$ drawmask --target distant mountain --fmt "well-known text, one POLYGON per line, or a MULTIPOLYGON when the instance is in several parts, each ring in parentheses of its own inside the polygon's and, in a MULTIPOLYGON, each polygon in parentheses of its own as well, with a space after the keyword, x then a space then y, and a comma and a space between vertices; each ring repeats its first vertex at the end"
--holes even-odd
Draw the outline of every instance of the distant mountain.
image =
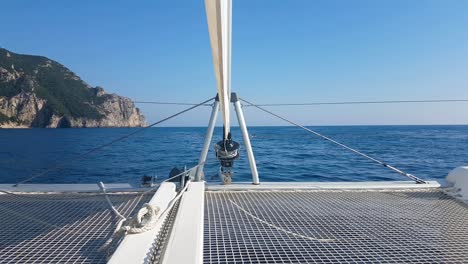
POLYGON ((140 127, 146 125, 145 118, 130 99, 114 94, 107 94, 102 87, 91 87, 66 67, 57 62, 42 56, 22 55, 0 48, 0 127, 47 127, 51 128, 76 127, 140 127))

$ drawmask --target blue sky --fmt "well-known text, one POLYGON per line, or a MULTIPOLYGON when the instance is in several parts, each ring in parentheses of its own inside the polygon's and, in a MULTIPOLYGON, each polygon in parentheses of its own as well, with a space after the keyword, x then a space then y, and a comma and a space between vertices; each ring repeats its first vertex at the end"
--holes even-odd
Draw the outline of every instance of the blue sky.
MULTIPOLYGON (((233 42, 232 89, 247 99, 258 103, 381 100, 445 99, 468 99, 468 1, 408 0, 357 1, 331 0, 322 1, 298 0, 233 0, 233 42)), ((138 100, 197 102, 214 95, 216 90, 203 0, 150 1, 57 1, 16 0, 3 2, 1 10, 3 24, 0 46, 19 53, 44 55, 64 64, 90 84, 138 100)), ((275 111, 303 124, 310 125, 392 124, 468 124, 468 103, 438 104, 276 107, 275 111)), ((210 110, 206 107, 165 124, 177 126, 206 125, 210 110)), ((183 108, 174 106, 140 105, 149 121, 154 121, 183 108)), ((247 122, 254 125, 282 125, 282 122, 250 108, 245 108, 247 122)))

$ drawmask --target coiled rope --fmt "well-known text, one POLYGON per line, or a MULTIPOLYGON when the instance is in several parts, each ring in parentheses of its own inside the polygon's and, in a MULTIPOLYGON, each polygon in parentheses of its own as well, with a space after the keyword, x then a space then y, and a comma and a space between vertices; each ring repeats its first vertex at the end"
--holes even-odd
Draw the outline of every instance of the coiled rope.
MULTIPOLYGON (((162 217, 170 210, 171 210, 187 189, 191 180, 188 180, 183 188, 168 204, 165 210, 160 213, 161 209, 157 206, 152 205, 148 203, 144 204, 142 208, 138 212, 135 217, 129 218, 124 217, 113 205, 106 193, 104 184, 101 181, 98 185, 106 196, 107 201, 111 209, 119 220, 119 221, 112 235, 99 249, 100 252, 108 249, 112 245, 114 241, 119 240, 127 234, 136 234, 148 231, 154 228, 162 217)), ((166 182, 178 177, 184 177, 194 170, 199 169, 197 168, 203 164, 199 164, 185 171, 165 180, 162 183, 166 182)))
POLYGON ((319 133, 304 126, 298 124, 292 121, 274 113, 258 105, 252 103, 244 99, 240 98, 240 100, 254 107, 278 118, 286 122, 298 127, 323 139, 330 142, 342 147, 354 153, 366 158, 379 164, 389 169, 414 181, 419 184, 427 183, 425 181, 411 174, 407 173, 388 164, 384 162, 372 157, 346 145, 339 142, 319 133))
POLYGON ((215 99, 214 97, 192 106, 174 114, 158 121, 147 126, 139 129, 120 137, 113 140, 107 143, 94 148, 86 152, 79 155, 74 158, 64 162, 59 163, 40 173, 34 175, 26 179, 16 183, 14 186, 17 187, 21 184, 25 183, 39 177, 43 176, 52 171, 79 160, 83 159, 87 157, 91 154, 125 139, 130 137, 147 129, 155 126, 189 111, 198 107, 206 104, 211 101, 215 99))

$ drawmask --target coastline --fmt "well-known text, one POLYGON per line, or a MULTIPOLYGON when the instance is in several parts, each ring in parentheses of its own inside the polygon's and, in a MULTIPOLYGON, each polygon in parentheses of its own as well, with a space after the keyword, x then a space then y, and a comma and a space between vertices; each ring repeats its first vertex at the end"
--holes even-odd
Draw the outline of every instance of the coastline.
MULTIPOLYGON (((468 126, 468 124, 377 124, 379 125, 374 124, 370 125, 304 125, 307 127, 461 127, 468 126)), ((0 129, 55 129, 58 127, 32 127, 24 125, 18 125, 17 123, 13 123, 8 123, 0 124, 0 129)), ((102 128, 106 129, 119 128, 141 128, 144 126, 91 126, 89 127, 68 127, 65 129, 87 129, 85 128, 93 129, 102 128)), ((290 125, 252 125, 251 128, 280 128, 295 127, 290 125)), ((154 128, 172 128, 176 129, 197 128, 206 128, 203 126, 163 126, 153 127, 154 128)), ((222 128, 222 126, 216 126, 216 128, 222 128)), ((231 126, 237 129, 239 126, 231 126)))
POLYGON ((9 122, 7 123, 0 124, 0 129, 26 129, 31 128, 31 127, 23 125, 16 124, 16 123, 9 122))

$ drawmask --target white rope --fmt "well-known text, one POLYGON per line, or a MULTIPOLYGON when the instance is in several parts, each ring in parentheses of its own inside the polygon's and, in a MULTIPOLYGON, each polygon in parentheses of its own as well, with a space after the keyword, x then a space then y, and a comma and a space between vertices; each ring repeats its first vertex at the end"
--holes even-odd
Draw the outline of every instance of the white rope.
MULTIPOLYGON (((175 204, 181 197, 185 191, 186 191, 191 180, 188 180, 183 189, 179 191, 178 195, 171 200, 165 210, 160 213, 161 209, 160 207, 152 205, 148 203, 144 204, 142 208, 138 212, 134 218, 126 218, 121 214, 118 211, 113 205, 106 193, 104 188, 101 187, 105 185, 101 182, 98 184, 104 193, 109 204, 112 210, 120 219, 112 235, 99 249, 99 251, 107 250, 118 237, 119 239, 128 234, 136 234, 145 232, 153 229, 157 225, 159 221, 168 211, 172 209, 175 204)), ((199 164, 185 171, 165 180, 162 183, 166 182, 177 177, 183 176, 184 177, 191 171, 203 164, 199 164)))
POLYGON ((294 232, 289 231, 281 227, 277 226, 262 219, 252 214, 230 199, 229 200, 230 204, 231 203, 240 210, 252 218, 260 222, 277 230, 285 233, 290 235, 314 241, 323 242, 333 242, 338 241, 335 239, 322 239, 309 236, 302 235, 294 232))
MULTIPOLYGON (((128 219, 125 217, 115 208, 107 194, 104 183, 99 181, 98 185, 101 190, 103 193, 111 209, 118 218, 126 220, 128 219)), ((191 171, 206 163, 202 162, 193 167, 165 180, 161 182, 161 184, 165 182, 167 182, 178 177, 185 176, 191 171)), ((154 208, 149 208, 152 207, 150 204, 145 204, 142 209, 139 210, 138 214, 142 214, 142 210, 147 210, 138 218, 142 218, 140 217, 145 214, 150 213, 156 209, 154 208)), ((153 191, 156 188, 150 188, 152 189, 143 192, 142 194, 153 191)), ((158 187, 160 186, 159 184, 158 187)))
POLYGON ((104 183, 102 181, 98 183, 98 186, 103 193, 111 209, 117 217, 121 219, 125 219, 125 217, 115 208, 107 194, 104 183))
POLYGON ((112 235, 99 249, 99 251, 103 251, 109 248, 116 239, 116 238, 120 238, 128 234, 133 234, 142 233, 152 229, 156 226, 158 220, 160 215, 158 215, 160 209, 158 206, 154 206, 146 202, 138 212, 136 216, 132 218, 126 218, 124 217, 120 219, 112 235))

